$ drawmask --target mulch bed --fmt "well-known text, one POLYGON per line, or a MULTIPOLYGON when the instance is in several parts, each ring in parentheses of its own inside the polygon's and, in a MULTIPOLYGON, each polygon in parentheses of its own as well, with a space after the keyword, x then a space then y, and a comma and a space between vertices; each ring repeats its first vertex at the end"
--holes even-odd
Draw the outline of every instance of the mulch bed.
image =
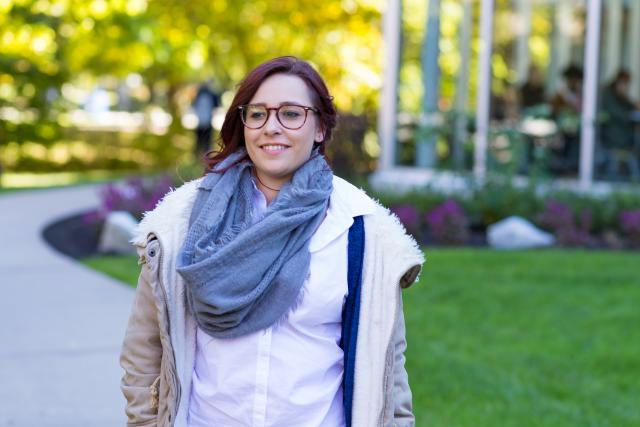
POLYGON ((47 243, 60 252, 75 259, 83 258, 97 254, 97 248, 101 226, 101 223, 90 223, 84 218, 92 212, 84 212, 55 222, 48 225, 42 232, 43 237, 47 243))

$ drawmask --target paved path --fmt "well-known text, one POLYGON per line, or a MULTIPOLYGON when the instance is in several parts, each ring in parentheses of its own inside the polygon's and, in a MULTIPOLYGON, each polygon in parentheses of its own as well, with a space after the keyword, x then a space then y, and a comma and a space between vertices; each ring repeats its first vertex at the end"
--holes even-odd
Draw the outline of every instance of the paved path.
POLYGON ((40 190, 0 195, 0 426, 25 427, 104 427, 124 426, 124 400, 119 389, 121 370, 118 364, 119 351, 133 297, 133 290, 120 283, 88 269, 48 247, 41 236, 42 229, 51 221, 91 208, 97 204, 96 187, 88 186, 49 190, 40 190))

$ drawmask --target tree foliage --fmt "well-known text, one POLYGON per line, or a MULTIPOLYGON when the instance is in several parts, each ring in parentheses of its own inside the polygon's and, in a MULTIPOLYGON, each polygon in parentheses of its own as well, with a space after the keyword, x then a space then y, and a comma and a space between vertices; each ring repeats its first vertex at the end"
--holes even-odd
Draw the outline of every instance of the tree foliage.
POLYGON ((339 109, 359 114, 375 112, 380 82, 381 59, 377 52, 381 42, 380 26, 382 2, 373 0, 325 0, 321 6, 310 0, 195 1, 101 0, 0 0, 0 143, 13 145, 38 144, 49 147, 68 137, 63 120, 64 113, 82 106, 91 87, 108 79, 112 89, 133 74, 142 80, 147 92, 141 96, 138 106, 159 105, 173 116, 171 133, 181 132, 180 116, 190 102, 183 89, 211 78, 219 90, 233 91, 241 78, 254 66, 267 59, 281 55, 294 55, 310 60, 326 79, 339 109))
POLYGON ((213 77, 221 88, 232 88, 250 68, 271 57, 290 54, 310 59, 320 70, 332 87, 340 108, 361 110, 375 107, 375 94, 380 85, 377 48, 380 44, 380 2, 326 0, 320 8, 316 1, 255 1, 239 2, 220 0, 213 2, 200 0, 185 2, 174 0, 151 2, 144 0, 5 0, 0 2, 0 103, 21 108, 35 108, 41 112, 47 108, 47 93, 85 74, 96 77, 107 75, 122 79, 131 73, 140 73, 148 84, 180 85, 213 77))

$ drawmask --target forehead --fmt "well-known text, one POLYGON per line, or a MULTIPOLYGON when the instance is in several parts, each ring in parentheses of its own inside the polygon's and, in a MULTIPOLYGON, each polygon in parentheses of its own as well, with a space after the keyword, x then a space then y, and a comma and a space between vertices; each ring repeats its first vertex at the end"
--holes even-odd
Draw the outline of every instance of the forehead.
POLYGON ((284 103, 295 103, 305 105, 312 105, 310 91, 305 82, 299 76, 284 74, 275 74, 264 80, 250 101, 253 104, 262 103, 270 105, 278 105, 284 103))

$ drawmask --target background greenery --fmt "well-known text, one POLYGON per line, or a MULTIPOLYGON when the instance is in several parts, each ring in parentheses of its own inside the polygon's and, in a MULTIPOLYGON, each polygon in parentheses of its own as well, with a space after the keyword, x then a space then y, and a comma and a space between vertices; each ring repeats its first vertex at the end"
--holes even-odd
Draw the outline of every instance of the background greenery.
MULTIPOLYGON (((566 426, 630 427, 640 425, 640 328, 640 311, 636 308, 640 297, 640 279, 637 273, 637 257, 634 253, 555 250, 514 252, 468 249, 427 249, 427 261, 419 281, 403 293, 407 326, 408 348, 406 354, 418 427, 481 427, 566 426)), ((85 260, 86 264, 135 286, 138 270, 135 256, 85 260)))
POLYGON ((327 0, 319 8, 317 2, 302 0, 232 2, 223 0, 212 2, 197 0, 186 3, 175 1, 149 2, 145 0, 11 0, 0 2, 0 164, 7 171, 37 171, 103 169, 165 169, 191 160, 192 134, 183 122, 198 84, 210 78, 223 96, 223 106, 228 105, 236 85, 251 68, 274 56, 292 54, 311 60, 328 82, 339 110, 358 117, 360 138, 368 127, 374 126, 377 97, 380 86, 381 56, 374 54, 380 40, 382 2, 369 0, 327 0), (138 113, 144 116, 144 126, 123 127, 122 123, 94 126, 78 123, 77 117, 92 90, 98 86, 107 91, 112 109, 138 113), (150 124, 161 113, 169 113, 170 125, 154 130, 150 124), (125 106, 119 97, 121 88, 130 93, 125 106))
MULTIPOLYGON (((139 170, 162 170, 191 160, 192 135, 183 122, 198 83, 211 79, 223 96, 223 107, 229 105, 236 86, 249 69, 273 56, 292 54, 311 60, 326 80, 348 131, 335 135, 336 145, 346 146, 343 156, 354 150, 351 144, 364 145, 356 160, 356 172, 371 172, 379 150, 375 130, 382 71, 381 34, 384 0, 324 0, 321 5, 311 0, 194 1, 102 0, 7 0, 0 2, 0 164, 7 171, 40 171, 102 169, 139 170), (144 115, 144 126, 88 126, 75 114, 83 108, 92 90, 99 86, 108 93, 112 110, 135 112, 144 115), (169 114, 170 124, 157 130, 149 124, 161 113, 169 114), (130 94, 126 102, 119 98, 122 88, 130 94)), ((399 94, 400 110, 415 118, 421 110, 422 95, 421 54, 427 18, 427 1, 403 0, 402 55, 399 94)), ((441 0, 440 66, 442 70, 440 108, 452 117, 473 111, 477 81, 477 62, 471 61, 467 111, 452 112, 457 77, 462 59, 457 40, 463 9, 461 0, 441 0)), ((515 34, 512 1, 496 1, 496 29, 493 60, 494 94, 501 95, 516 77, 511 59, 515 34)), ((553 4, 541 4, 534 7, 530 43, 532 63, 545 67, 550 59, 549 39, 553 4)), ((411 143, 400 145, 401 161, 413 163, 411 143)), ((476 56, 480 42, 475 23, 471 58, 476 56)), ((474 23, 479 22, 480 2, 473 2, 474 23)))

